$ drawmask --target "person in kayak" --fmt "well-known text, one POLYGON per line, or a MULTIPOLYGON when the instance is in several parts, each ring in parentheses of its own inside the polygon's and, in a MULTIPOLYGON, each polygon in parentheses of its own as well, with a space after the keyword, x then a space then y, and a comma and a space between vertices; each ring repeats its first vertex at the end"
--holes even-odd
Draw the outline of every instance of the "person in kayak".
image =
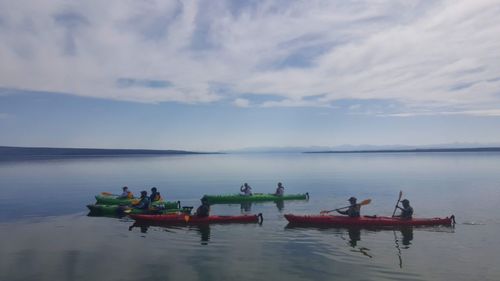
POLYGON ((154 202, 163 200, 159 192, 158 192, 156 187, 152 187, 154 188, 151 188, 151 194, 149 198, 151 203, 154 202))
POLYGON ((284 188, 281 182, 278 182, 276 191, 275 191, 274 195, 279 196, 283 196, 284 194, 284 188))
POLYGON ((132 199, 134 197, 132 193, 132 192, 129 191, 127 186, 124 186, 122 189, 122 194, 117 197, 119 199, 132 199))
POLYGON ((337 212, 344 215, 348 215, 350 217, 360 217, 360 209, 361 205, 356 203, 357 201, 358 200, 354 197, 350 197, 348 200, 350 203, 350 205, 346 211, 337 210, 337 212))
POLYGON ((410 204, 409 200, 405 199, 401 201, 402 205, 402 207, 401 208, 398 204, 397 208, 398 208, 401 210, 401 214, 398 216, 401 217, 403 219, 411 219, 414 211, 413 212, 413 208, 410 205, 410 204))
POLYGON ((244 193, 242 194, 245 196, 251 196, 252 194, 251 187, 247 184, 249 183, 243 183, 245 184, 240 187, 240 191, 244 193))
POLYGON ((149 209, 150 204, 150 200, 148 196, 147 195, 147 191, 141 191, 141 195, 140 200, 137 204, 133 206, 136 209, 141 209, 145 210, 149 209))
POLYGON ((210 212, 210 206, 207 199, 204 196, 201 200, 202 205, 198 207, 195 213, 196 216, 199 217, 208 217, 210 212))

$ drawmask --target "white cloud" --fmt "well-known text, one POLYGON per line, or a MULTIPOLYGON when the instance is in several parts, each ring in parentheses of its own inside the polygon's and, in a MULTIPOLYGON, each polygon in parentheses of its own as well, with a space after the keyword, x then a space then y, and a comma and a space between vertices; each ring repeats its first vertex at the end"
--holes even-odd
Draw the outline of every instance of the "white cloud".
POLYGON ((329 106, 334 101, 344 99, 377 99, 392 100, 407 107, 427 107, 431 115, 438 105, 486 115, 500 108, 500 39, 500 6, 498 1, 489 0, 467 1, 358 1, 354 3, 343 1, 304 1, 290 2, 268 1, 255 5, 236 7, 225 2, 197 1, 149 1, 129 0, 68 2, 63 0, 43 1, 0 1, 0 87, 59 92, 84 96, 143 102, 178 101, 188 103, 214 102, 230 95, 236 106, 248 106, 250 102, 240 97, 244 94, 281 96, 282 101, 261 101, 259 106, 329 106), (168 81, 168 87, 116 87, 121 78, 139 81, 168 81), (213 88, 214 83, 227 85, 223 91, 213 88), (311 102, 307 97, 323 95, 311 102))
POLYGON ((238 98, 234 100, 233 104, 238 107, 249 107, 250 105, 250 104, 249 100, 240 98, 238 98))

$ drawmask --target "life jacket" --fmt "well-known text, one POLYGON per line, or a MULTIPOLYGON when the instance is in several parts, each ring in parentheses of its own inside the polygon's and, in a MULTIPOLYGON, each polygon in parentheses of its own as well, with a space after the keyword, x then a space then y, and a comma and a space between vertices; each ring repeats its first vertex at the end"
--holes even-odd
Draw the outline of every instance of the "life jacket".
POLYGON ((127 198, 129 199, 133 199, 134 197, 132 192, 128 191, 127 194, 127 198))

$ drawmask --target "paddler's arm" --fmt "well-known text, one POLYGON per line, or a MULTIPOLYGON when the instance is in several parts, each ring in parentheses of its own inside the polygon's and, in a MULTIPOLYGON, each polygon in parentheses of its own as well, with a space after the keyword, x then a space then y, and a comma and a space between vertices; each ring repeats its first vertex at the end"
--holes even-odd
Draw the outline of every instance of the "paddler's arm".
POLYGON ((337 210, 337 211, 339 214, 348 215, 348 211, 347 210, 345 211, 337 210))

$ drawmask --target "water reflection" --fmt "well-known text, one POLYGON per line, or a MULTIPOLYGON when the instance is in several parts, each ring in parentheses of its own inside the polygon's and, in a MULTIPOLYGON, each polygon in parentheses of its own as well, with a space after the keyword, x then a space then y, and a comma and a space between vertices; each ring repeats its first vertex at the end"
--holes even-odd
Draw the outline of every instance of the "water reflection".
POLYGON ((284 204, 285 206, 284 202, 286 201, 282 200, 278 200, 280 201, 274 201, 279 212, 282 212, 284 208, 284 204))
POLYGON ((150 227, 158 227, 167 232, 175 232, 175 230, 184 229, 192 230, 196 231, 200 235, 200 239, 201 245, 207 245, 210 240, 211 230, 209 224, 192 225, 186 226, 176 226, 161 224, 143 223, 135 221, 129 228, 129 231, 131 231, 135 228, 139 228, 141 233, 147 233, 150 227))
MULTIPOLYGON (((241 203, 240 204, 240 209, 242 214, 247 214, 251 213, 253 204, 258 204, 263 205, 261 204, 265 204, 268 202, 257 202, 259 203, 253 202, 243 202, 241 203)), ((283 200, 279 200, 277 201, 272 201, 275 203, 277 210, 281 213, 284 209, 285 205, 285 201, 283 200)))
POLYGON ((374 256, 370 249, 360 244, 363 235, 373 235, 374 233, 393 232, 393 244, 396 251, 397 263, 401 269, 403 266, 403 250, 409 249, 414 238, 414 229, 417 229, 425 231, 438 232, 454 232, 454 228, 441 226, 437 227, 393 227, 373 228, 351 227, 344 227, 340 228, 336 227, 331 227, 319 226, 309 227, 293 225, 290 224, 285 227, 285 230, 297 230, 316 229, 323 232, 329 232, 338 235, 341 239, 345 240, 350 252, 355 253, 359 253, 366 257, 373 258, 374 256))
MULTIPOLYGON (((410 244, 411 246, 411 242, 413 239, 413 227, 403 227, 398 229, 401 233, 402 238, 401 241, 404 247, 402 248, 406 249, 409 249, 410 244)), ((399 262, 399 267, 403 269, 403 261, 401 248, 399 244, 399 240, 395 229, 393 231, 394 236, 394 240, 395 246, 397 250, 397 254, 399 262)))
POLYGON ((242 202, 240 205, 240 209, 242 214, 246 214, 251 212, 252 202, 242 202))
POLYGON ((407 247, 408 249, 410 244, 411 246, 411 242, 413 239, 413 227, 408 227, 404 228, 401 228, 400 230, 402 237, 402 244, 407 247))

